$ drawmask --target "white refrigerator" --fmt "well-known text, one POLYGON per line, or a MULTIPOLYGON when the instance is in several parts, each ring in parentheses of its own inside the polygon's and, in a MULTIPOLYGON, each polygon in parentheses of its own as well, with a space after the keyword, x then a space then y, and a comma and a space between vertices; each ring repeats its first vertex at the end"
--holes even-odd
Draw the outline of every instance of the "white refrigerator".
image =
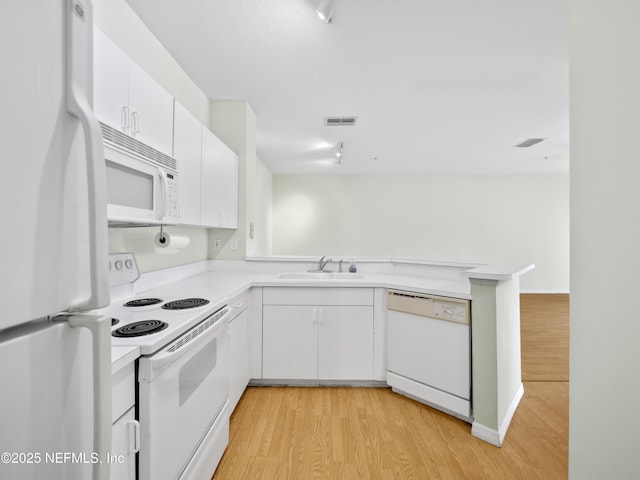
POLYGON ((0 76, 0 216, 2 224, 0 235, 0 479, 106 480, 110 467, 105 461, 111 442, 111 416, 110 319, 82 313, 109 304, 104 158, 100 128, 92 110, 92 5, 90 0, 19 0, 0 3, 0 59, 3 66, 0 76))

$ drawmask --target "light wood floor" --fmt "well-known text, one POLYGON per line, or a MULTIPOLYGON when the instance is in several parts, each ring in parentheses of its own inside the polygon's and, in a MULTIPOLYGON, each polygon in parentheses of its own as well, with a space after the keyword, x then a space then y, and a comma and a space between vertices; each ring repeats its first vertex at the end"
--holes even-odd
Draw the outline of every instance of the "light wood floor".
MULTIPOLYGON (((525 395, 514 417, 503 447, 497 448, 471 436, 470 425, 417 402, 393 393, 388 388, 251 387, 247 389, 231 419, 230 443, 214 476, 214 480, 327 479, 445 479, 567 479, 568 435, 568 383, 564 381, 525 381, 525 395)), ((544 296, 532 296, 522 300, 523 373, 526 353, 530 375, 539 380, 547 372, 555 378, 560 370, 564 354, 560 345, 568 339, 561 334, 548 337, 548 349, 544 343, 546 325, 562 320, 568 308, 568 298, 551 308, 544 296), (540 356, 540 367, 536 368, 535 356, 540 356), (535 320, 535 315, 542 315, 547 321, 535 320)))
POLYGON ((520 298, 521 320, 521 345, 522 375, 523 381, 569 381, 569 298, 568 294, 522 294, 520 298))

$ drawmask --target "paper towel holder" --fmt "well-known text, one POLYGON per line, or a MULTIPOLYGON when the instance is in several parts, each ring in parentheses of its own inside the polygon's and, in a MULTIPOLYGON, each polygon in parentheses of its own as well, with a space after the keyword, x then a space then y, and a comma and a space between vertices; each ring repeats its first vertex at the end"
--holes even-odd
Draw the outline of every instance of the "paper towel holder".
POLYGON ((158 240, 160 243, 164 245, 167 241, 167 239, 164 235, 163 229, 163 225, 161 223, 160 228, 160 236, 158 240))

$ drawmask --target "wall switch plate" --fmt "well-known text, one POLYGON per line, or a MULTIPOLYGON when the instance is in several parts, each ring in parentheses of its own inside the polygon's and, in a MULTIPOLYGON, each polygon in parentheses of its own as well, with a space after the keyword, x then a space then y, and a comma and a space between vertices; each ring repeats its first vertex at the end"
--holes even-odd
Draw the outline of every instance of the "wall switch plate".
POLYGON ((238 240, 236 239, 231 239, 230 246, 231 250, 237 250, 238 248, 238 240))
POLYGON ((220 239, 214 239, 214 249, 216 250, 220 250, 221 248, 221 243, 220 239))

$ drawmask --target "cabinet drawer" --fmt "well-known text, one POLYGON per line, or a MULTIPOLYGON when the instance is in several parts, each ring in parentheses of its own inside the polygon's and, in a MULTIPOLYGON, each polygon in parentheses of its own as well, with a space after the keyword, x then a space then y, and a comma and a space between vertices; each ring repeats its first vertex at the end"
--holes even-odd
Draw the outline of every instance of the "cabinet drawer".
POLYGON ((373 305, 373 288, 347 288, 325 287, 273 287, 273 288, 263 288, 263 305, 373 305))
POLYGON ((123 368, 112 374, 112 424, 130 408, 135 405, 135 388, 134 361, 123 368))

